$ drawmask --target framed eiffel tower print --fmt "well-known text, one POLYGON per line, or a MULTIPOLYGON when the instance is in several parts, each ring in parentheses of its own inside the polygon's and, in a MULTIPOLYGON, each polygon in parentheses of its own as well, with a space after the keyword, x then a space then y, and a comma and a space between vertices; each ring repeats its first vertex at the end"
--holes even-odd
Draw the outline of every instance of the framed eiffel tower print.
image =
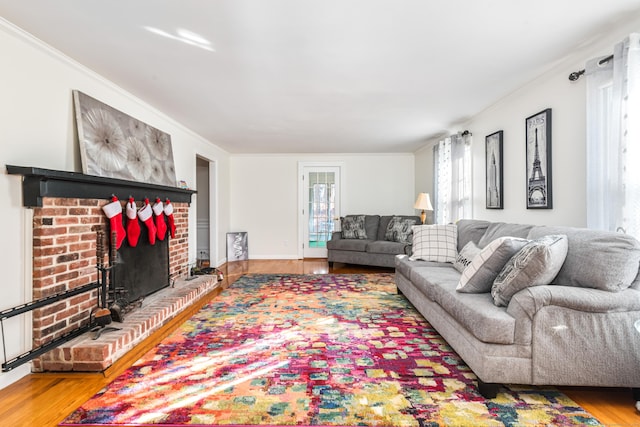
POLYGON ((551 147, 552 138, 551 117, 551 109, 546 109, 531 116, 526 119, 526 163, 527 173, 526 178, 527 200, 527 209, 552 209, 553 205, 552 200, 552 177, 551 156, 552 152, 551 147))

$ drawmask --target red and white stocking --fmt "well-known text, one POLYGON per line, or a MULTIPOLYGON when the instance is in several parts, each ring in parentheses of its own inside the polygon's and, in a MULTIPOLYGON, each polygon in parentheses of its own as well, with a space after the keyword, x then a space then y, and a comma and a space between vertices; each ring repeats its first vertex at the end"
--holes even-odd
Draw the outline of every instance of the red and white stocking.
POLYGON ((157 197, 155 203, 153 207, 153 211, 155 215, 155 220, 157 232, 157 236, 160 241, 164 240, 167 230, 167 226, 164 217, 164 207, 162 201, 157 197))
POLYGON ((121 245, 125 238, 126 234, 125 230, 123 226, 122 213, 122 207, 117 197, 112 195, 112 201, 106 205, 102 208, 107 217, 110 221, 111 234, 116 233, 116 249, 119 249, 121 245))
POLYGON ((169 199, 166 199, 164 209, 164 213, 166 216, 168 220, 169 225, 169 229, 171 238, 175 238, 175 234, 176 228, 173 213, 173 207, 169 199))
POLYGON ((126 229, 126 233, 128 242, 131 247, 136 247, 139 239, 140 233, 140 227, 137 216, 137 211, 134 199, 130 197, 128 202, 125 207, 126 214, 127 220, 126 229))
POLYGON ((138 212, 138 216, 141 221, 145 224, 148 230, 148 237, 150 245, 155 245, 157 233, 156 227, 153 220, 153 211, 149 203, 149 199, 145 199, 144 205, 138 212))

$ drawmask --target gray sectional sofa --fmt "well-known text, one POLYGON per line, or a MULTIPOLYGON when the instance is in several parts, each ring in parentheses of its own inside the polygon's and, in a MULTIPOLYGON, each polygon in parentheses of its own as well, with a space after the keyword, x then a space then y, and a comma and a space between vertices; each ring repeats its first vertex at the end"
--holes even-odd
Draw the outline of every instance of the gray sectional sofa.
MULTIPOLYGON (((631 387, 636 395, 640 384, 640 332, 635 328, 640 322, 640 243, 629 235, 577 228, 498 223, 476 220, 461 220, 456 225, 458 258, 453 262, 439 262, 411 259, 410 255, 398 255, 395 259, 395 280, 398 288, 462 358, 477 376, 481 394, 489 398, 494 397, 500 384, 631 387), (522 280, 507 300, 496 299, 496 282, 504 283, 515 274, 507 268, 502 268, 494 282, 489 284, 492 290, 479 293, 460 292, 461 278, 471 269, 475 275, 489 262, 474 255, 472 261, 460 259, 467 245, 481 251, 498 239, 522 244, 517 238, 527 239, 524 244, 544 236, 556 236, 550 240, 564 243, 559 249, 551 283, 528 286, 522 280)), ((510 261, 512 268, 527 269, 527 257, 510 261)), ((516 253, 526 252, 520 245, 516 253)))
POLYGON ((333 233, 331 240, 327 242, 329 267, 332 267, 334 262, 394 268, 395 264, 395 255, 400 254, 411 254, 411 226, 422 223, 418 216, 395 215, 384 216, 376 215, 347 215, 341 219, 341 231, 333 233))

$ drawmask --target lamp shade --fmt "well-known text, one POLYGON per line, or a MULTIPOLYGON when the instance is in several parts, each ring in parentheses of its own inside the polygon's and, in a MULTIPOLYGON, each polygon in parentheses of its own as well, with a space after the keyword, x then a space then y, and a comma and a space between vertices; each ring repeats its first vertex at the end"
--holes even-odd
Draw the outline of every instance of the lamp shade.
POLYGON ((419 194, 415 203, 414 206, 415 209, 433 211, 433 208, 430 199, 430 195, 427 193, 419 193, 419 194))

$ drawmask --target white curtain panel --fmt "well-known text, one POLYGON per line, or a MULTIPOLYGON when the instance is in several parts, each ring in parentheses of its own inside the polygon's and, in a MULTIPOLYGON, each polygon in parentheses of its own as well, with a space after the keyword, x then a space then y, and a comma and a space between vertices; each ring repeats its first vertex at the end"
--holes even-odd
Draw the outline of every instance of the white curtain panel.
POLYGON ((453 135, 438 142, 434 147, 434 176, 435 188, 434 195, 435 203, 434 210, 436 224, 446 224, 454 222, 462 218, 471 218, 471 135, 453 135))
POLYGON ((589 228, 626 232, 640 238, 640 156, 640 34, 634 33, 614 47, 614 58, 603 65, 598 64, 602 58, 591 59, 586 65, 587 87, 587 224, 589 228))
POLYGON ((435 189, 434 196, 435 200, 434 213, 436 224, 446 224, 451 215, 451 138, 449 137, 440 141, 435 145, 434 150, 435 167, 434 172, 435 189))
POLYGON ((460 219, 467 218, 471 218, 471 156, 471 133, 463 136, 459 135, 452 136, 452 146, 451 150, 452 166, 452 195, 451 216, 450 221, 454 222, 460 219))

